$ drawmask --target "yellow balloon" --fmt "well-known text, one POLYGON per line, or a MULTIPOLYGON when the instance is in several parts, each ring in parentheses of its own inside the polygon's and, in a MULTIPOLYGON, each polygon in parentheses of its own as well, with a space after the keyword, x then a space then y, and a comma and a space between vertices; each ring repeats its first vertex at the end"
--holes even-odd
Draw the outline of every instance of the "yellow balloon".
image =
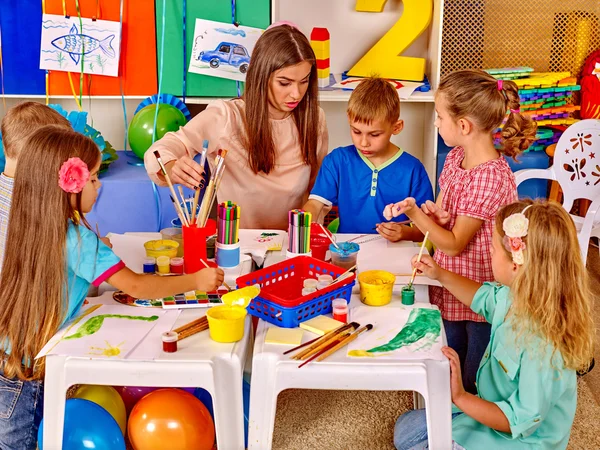
POLYGON ((125 405, 119 393, 112 386, 90 385, 82 385, 78 387, 73 396, 75 398, 83 399, 91 401, 97 404, 103 408, 115 419, 123 434, 125 434, 127 419, 125 405))

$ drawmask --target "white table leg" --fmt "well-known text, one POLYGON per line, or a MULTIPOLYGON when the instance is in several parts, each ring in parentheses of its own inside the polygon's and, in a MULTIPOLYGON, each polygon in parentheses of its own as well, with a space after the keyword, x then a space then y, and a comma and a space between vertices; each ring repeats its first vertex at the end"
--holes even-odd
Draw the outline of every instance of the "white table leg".
POLYGON ((249 450, 262 450, 271 449, 272 443, 276 410, 277 396, 279 392, 276 383, 277 369, 276 365, 277 361, 277 357, 273 354, 261 354, 255 356, 253 363, 252 378, 250 394, 250 404, 249 433, 248 446, 249 450))
POLYGON ((239 360, 226 360, 216 359, 213 361, 215 365, 213 373, 215 389, 218 394, 213 396, 216 435, 218 448, 226 450, 244 450, 244 425, 242 379, 242 368, 239 360))
POLYGON ((427 373, 428 395, 425 396, 429 447, 432 450, 446 450, 452 448, 452 431, 451 408, 450 373, 449 363, 447 360, 442 362, 425 360, 427 367, 427 373))
POLYGON ((68 387, 66 385, 64 368, 66 357, 53 355, 46 357, 46 370, 44 388, 44 426, 43 441, 45 450, 60 450, 62 446, 65 411, 66 394, 68 387))

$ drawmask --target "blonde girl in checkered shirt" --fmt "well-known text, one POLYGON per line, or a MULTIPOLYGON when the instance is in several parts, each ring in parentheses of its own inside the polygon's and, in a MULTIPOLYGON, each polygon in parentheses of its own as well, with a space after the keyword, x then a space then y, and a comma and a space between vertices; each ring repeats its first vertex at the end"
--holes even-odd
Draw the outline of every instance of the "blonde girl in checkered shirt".
MULTIPOLYGON (((436 201, 417 206, 412 197, 386 207, 384 215, 391 218, 405 213, 423 233, 427 232, 436 249, 434 259, 440 267, 481 283, 493 280, 490 252, 494 217, 500 208, 517 200, 517 192, 514 176, 504 156, 515 158, 535 140, 536 126, 534 122, 520 113, 520 103, 517 86, 514 82, 497 80, 483 71, 465 70, 449 74, 441 81, 435 100, 437 117, 435 124, 446 144, 453 148, 448 154, 439 181, 440 192, 436 201), (500 148, 494 145, 494 135, 499 128, 500 148)), ((430 301, 441 309, 448 343, 459 355, 465 388, 468 392, 476 393, 475 381, 477 370, 490 337, 490 326, 484 318, 463 305, 446 288, 430 287, 430 301)))

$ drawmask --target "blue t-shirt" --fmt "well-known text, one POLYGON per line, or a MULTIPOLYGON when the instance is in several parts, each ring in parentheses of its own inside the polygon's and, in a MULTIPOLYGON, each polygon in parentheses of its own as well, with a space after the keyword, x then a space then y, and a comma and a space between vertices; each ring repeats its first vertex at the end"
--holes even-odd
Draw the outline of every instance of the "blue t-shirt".
MULTIPOLYGON (((384 222, 383 212, 386 205, 403 200, 407 197, 414 197, 418 206, 433 198, 433 192, 430 180, 422 163, 416 158, 400 149, 393 157, 377 168, 351 144, 350 146, 337 148, 324 158, 309 199, 314 199, 328 205, 338 206, 340 222, 338 233, 374 233, 373 229, 377 223, 384 222)), ((407 220, 404 214, 392 220, 397 222, 407 220)))

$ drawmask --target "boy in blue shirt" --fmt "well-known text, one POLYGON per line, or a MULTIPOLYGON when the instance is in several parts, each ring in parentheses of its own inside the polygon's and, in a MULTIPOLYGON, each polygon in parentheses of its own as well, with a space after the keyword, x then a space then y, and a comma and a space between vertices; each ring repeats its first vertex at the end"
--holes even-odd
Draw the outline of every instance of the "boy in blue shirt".
POLYGON ((424 236, 417 228, 397 223, 408 220, 403 214, 389 222, 383 217, 384 206, 395 202, 397 198, 414 197, 418 206, 433 198, 432 186, 424 167, 420 161, 390 142, 391 136, 401 133, 404 123, 400 118, 400 101, 397 91, 388 81, 378 78, 367 78, 359 84, 350 97, 347 111, 353 145, 337 148, 325 157, 308 200, 303 209, 311 213, 318 220, 326 207, 338 206, 340 222, 338 233, 370 234, 376 229, 379 234, 391 241, 407 240, 420 242, 424 236))

